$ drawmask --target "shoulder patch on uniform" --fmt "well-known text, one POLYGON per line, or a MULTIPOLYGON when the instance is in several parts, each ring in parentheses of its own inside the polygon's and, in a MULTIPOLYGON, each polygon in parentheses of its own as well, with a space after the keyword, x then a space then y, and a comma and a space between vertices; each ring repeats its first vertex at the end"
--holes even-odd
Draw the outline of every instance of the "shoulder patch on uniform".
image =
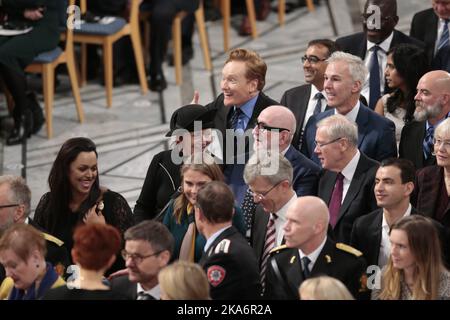
POLYGON ((222 267, 217 265, 212 265, 214 266, 210 266, 207 270, 207 277, 209 282, 213 287, 217 287, 224 279, 226 274, 226 270, 222 267))
POLYGON ((64 243, 63 241, 47 233, 43 232, 42 235, 43 233, 44 238, 48 241, 52 242, 61 247, 64 243))
POLYGON ((342 243, 336 243, 336 248, 351 254, 357 256, 357 257, 362 256, 362 252, 346 244, 342 243))
POLYGON ((224 239, 216 245, 214 252, 215 253, 217 254, 222 252, 224 253, 228 253, 231 242, 229 239, 224 239))
POLYGON ((287 248, 289 248, 284 244, 276 247, 274 247, 271 251, 270 249, 270 254, 275 253, 275 252, 278 253, 278 252, 287 248))

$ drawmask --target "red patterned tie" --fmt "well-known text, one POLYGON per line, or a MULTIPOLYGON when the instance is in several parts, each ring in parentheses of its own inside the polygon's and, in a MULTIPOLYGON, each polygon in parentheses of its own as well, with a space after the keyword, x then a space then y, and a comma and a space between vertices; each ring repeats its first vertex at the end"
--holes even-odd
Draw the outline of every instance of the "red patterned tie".
POLYGON ((274 247, 275 246, 276 236, 275 221, 277 218, 277 216, 271 212, 270 217, 267 226, 267 228, 264 247, 262 256, 261 261, 260 275, 262 287, 264 293, 265 287, 265 283, 267 264, 269 258, 270 252, 274 247))
POLYGON ((331 226, 334 228, 337 222, 342 201, 343 195, 343 182, 344 176, 340 173, 338 173, 336 181, 332 195, 329 205, 330 221, 331 226))

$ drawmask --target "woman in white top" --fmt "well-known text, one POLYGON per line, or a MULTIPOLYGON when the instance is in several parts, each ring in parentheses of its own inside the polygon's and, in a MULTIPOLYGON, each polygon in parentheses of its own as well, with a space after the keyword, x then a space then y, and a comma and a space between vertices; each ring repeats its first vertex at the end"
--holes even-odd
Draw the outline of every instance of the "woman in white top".
POLYGON ((414 97, 415 97, 417 84, 422 75, 428 71, 428 62, 424 51, 416 46, 408 44, 400 44, 389 51, 387 57, 387 64, 385 72, 386 82, 389 87, 393 91, 381 97, 377 103, 375 111, 380 114, 391 120, 395 123, 397 144, 399 143, 402 129, 405 124, 413 120, 415 105, 414 97))

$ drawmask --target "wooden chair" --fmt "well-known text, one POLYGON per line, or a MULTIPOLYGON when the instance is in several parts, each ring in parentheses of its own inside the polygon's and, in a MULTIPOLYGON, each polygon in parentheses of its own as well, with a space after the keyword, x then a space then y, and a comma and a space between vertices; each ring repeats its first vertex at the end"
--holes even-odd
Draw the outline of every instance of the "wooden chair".
MULTIPOLYGON (((182 21, 188 14, 187 12, 181 11, 175 17, 172 24, 172 38, 174 62, 176 83, 178 85, 182 85, 182 21)), ((206 31, 205 18, 204 14, 203 1, 200 1, 199 7, 194 13, 201 46, 203 55, 205 70, 212 71, 212 66, 208 41, 208 37, 206 31)), ((149 61, 148 51, 149 53, 150 25, 148 21, 151 12, 145 10, 140 12, 139 19, 144 25, 144 53, 146 62, 149 61)))
MULTIPOLYGON (((225 52, 229 50, 229 41, 230 19, 231 14, 230 9, 230 0, 220 0, 223 20, 223 47, 225 52)), ((253 0, 246 0, 247 15, 250 21, 251 29, 251 35, 253 39, 257 38, 258 34, 256 24, 256 14, 253 0)), ((278 0, 278 18, 280 26, 284 25, 285 21, 285 9, 286 5, 285 0, 278 0)), ((309 11, 315 11, 313 0, 306 0, 307 6, 309 11)))
MULTIPOLYGON (((172 27, 172 37, 174 52, 174 60, 176 84, 181 86, 182 82, 182 33, 181 27, 182 19, 188 14, 185 12, 179 12, 176 16, 173 22, 172 27)), ((209 47, 207 34, 206 32, 205 19, 203 5, 203 1, 201 1, 199 7, 195 12, 196 23, 199 35, 200 42, 202 50, 205 68, 206 70, 210 71, 212 70, 212 66, 209 47)))
MULTIPOLYGON (((46 118, 47 136, 50 139, 53 135, 52 115, 54 98, 54 81, 55 69, 58 65, 66 63, 77 111, 79 121, 82 123, 84 119, 83 107, 81 101, 75 64, 73 41, 73 30, 67 27, 62 37, 65 41, 65 48, 63 52, 59 47, 51 51, 43 53, 37 56, 31 64, 26 67, 25 71, 29 73, 41 73, 43 80, 43 89, 45 109, 46 118)), ((73 5, 76 0, 70 0, 68 4, 73 5)), ((70 15, 75 14, 72 11, 70 15)))
MULTIPOLYGON (((121 18, 116 18, 114 22, 109 24, 91 23, 82 23, 80 29, 75 29, 74 34, 74 42, 81 43, 81 83, 85 85, 87 74, 87 59, 86 44, 91 44, 102 45, 103 49, 103 55, 104 73, 106 96, 107 107, 112 107, 113 71, 113 44, 119 39, 125 36, 130 36, 132 43, 139 79, 142 94, 146 94, 148 90, 143 58, 139 26, 139 6, 142 0, 131 0, 130 18, 128 22, 121 18)), ((87 8, 86 5, 86 0, 80 0, 81 13, 85 13, 87 8)))

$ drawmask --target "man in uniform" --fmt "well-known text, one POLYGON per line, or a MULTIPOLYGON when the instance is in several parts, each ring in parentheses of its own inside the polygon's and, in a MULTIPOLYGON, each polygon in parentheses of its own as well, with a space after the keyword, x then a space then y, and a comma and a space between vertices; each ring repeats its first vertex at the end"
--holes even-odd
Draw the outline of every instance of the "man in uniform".
MULTIPOLYGON (((31 192, 24 179, 16 176, 5 175, 0 177, 0 238, 4 231, 15 223, 24 223, 32 226, 41 231, 46 240, 47 250, 46 260, 52 264, 59 275, 64 276, 66 269, 70 262, 68 254, 63 241, 47 233, 32 220, 29 216, 30 212, 31 192)), ((0 265, 0 284, 5 276, 3 266, 0 265)))
POLYGON ((209 183, 198 192, 195 212, 195 218, 198 230, 207 240, 200 264, 205 271, 211 288, 210 295, 213 300, 240 299, 255 299, 259 297, 261 288, 257 261, 253 251, 245 239, 232 225, 234 198, 231 189, 222 182, 214 181, 209 183))
POLYGON ((343 282, 354 296, 358 297, 366 292, 365 281, 363 275, 365 271, 366 263, 360 251, 342 243, 336 243, 327 237, 327 233, 329 222, 329 214, 327 206, 320 198, 309 196, 298 198, 289 208, 287 212, 287 221, 284 228, 286 244, 272 250, 272 255, 268 264, 266 290, 266 297, 273 299, 299 299, 298 288, 305 279, 318 275, 327 275, 338 279, 343 282))

